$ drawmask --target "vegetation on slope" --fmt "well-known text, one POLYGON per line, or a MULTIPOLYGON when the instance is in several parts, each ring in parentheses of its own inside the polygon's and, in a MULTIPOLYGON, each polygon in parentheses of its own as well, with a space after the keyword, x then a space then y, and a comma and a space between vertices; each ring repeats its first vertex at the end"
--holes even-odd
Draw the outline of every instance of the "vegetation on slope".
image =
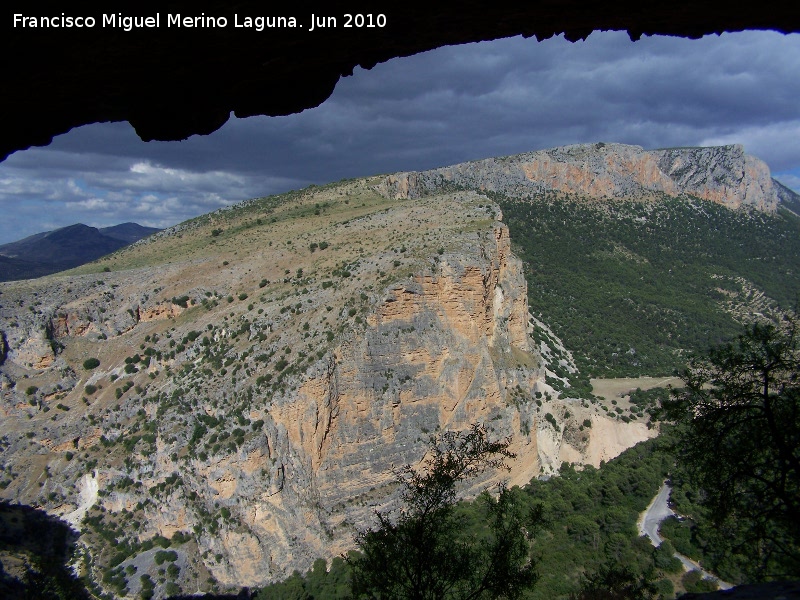
POLYGON ((800 292, 800 219, 786 210, 773 215, 758 212, 734 211, 700 199, 667 197, 655 202, 597 202, 551 191, 523 201, 490 194, 501 206, 517 252, 526 265, 531 313, 540 316, 575 354, 577 365, 586 376, 605 377, 669 374, 684 365, 687 353, 700 352, 735 335, 741 323, 751 319, 754 313, 794 308, 800 292))

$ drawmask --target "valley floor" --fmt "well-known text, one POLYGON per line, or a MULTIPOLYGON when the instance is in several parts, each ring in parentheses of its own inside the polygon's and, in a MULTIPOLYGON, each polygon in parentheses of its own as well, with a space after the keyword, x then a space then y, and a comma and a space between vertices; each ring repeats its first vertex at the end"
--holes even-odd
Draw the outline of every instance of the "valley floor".
POLYGON ((677 377, 651 377, 644 376, 633 378, 606 378, 590 379, 593 389, 594 394, 607 400, 619 399, 629 395, 633 391, 639 388, 643 390, 647 390, 658 387, 677 387, 681 385, 681 380, 677 377))

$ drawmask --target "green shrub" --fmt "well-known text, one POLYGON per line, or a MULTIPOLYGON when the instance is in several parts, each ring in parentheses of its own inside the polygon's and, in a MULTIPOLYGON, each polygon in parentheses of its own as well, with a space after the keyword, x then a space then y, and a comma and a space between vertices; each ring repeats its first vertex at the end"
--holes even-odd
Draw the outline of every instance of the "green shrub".
POLYGON ((718 589, 717 583, 709 579, 704 579, 702 574, 698 570, 694 570, 687 573, 683 576, 681 581, 687 592, 701 593, 714 591, 718 589))
POLYGON ((173 535, 171 539, 172 542, 178 544, 183 544, 191 540, 191 536, 180 531, 176 531, 173 535))
POLYGON ((86 359, 83 363, 83 368, 87 370, 92 370, 100 365, 99 359, 93 357, 86 359))
POLYGON ((180 594, 182 590, 181 590, 180 586, 175 583, 170 581, 165 584, 164 589, 165 595, 168 597, 176 596, 180 594))
POLYGON ((185 295, 179 297, 173 297, 171 301, 174 304, 179 306, 183 308, 188 308, 189 296, 185 295))
POLYGON ((161 565, 168 560, 169 551, 163 550, 158 550, 154 556, 154 560, 157 565, 161 565))

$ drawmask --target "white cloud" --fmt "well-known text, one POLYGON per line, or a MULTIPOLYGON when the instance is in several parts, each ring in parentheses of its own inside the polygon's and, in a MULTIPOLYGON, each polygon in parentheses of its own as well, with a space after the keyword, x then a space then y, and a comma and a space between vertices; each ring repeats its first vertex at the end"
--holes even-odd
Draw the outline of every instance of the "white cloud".
POLYGON ((105 211, 110 209, 114 206, 106 200, 99 198, 91 198, 91 199, 76 201, 70 201, 65 203, 67 208, 80 210, 93 211, 101 210, 105 211))

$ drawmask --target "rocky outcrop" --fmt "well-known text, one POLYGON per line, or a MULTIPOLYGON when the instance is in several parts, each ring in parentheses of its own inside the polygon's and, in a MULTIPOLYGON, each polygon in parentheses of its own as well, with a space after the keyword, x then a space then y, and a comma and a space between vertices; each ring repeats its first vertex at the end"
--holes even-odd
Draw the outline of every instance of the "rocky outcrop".
POLYGON ((777 191, 774 187, 768 166, 758 158, 745 154, 743 145, 736 145, 706 148, 682 148, 657 150, 650 153, 657 161, 660 170, 668 175, 681 192, 716 202, 733 209, 748 206, 767 212, 775 212, 779 200, 777 191))
POLYGON ((800 216, 800 194, 780 183, 780 182, 773 179, 773 184, 780 202, 782 206, 787 208, 800 216))
POLYGON ((736 209, 745 206, 768 212, 775 212, 779 199, 768 168, 762 160, 745 154, 742 145, 735 145, 707 148, 680 148, 647 151, 638 146, 598 143, 568 146, 507 157, 486 159, 418 173, 400 173, 389 176, 378 185, 383 194, 396 198, 415 198, 440 190, 454 187, 496 192, 513 197, 525 198, 534 194, 552 191, 600 199, 607 198, 645 199, 665 194, 671 196, 689 194, 736 209))
MULTIPOLYGON (((485 262, 451 255, 440 260, 438 272, 421 274, 390 288, 367 320, 366 332, 336 350, 335 361, 320 377, 307 381, 293 400, 273 413, 279 426, 286 429, 290 443, 302 449, 323 496, 336 503, 388 482, 392 466, 419 461, 423 447, 419 442, 438 429, 465 429, 472 423, 496 420, 499 435, 509 435, 512 420, 505 401, 507 386, 523 383, 529 391, 542 374, 540 361, 528 338, 526 288, 519 261, 509 255, 507 228, 498 225, 485 262), (512 356, 527 366, 507 370, 512 356), (363 478, 364 463, 369 463, 370 478, 363 478)), ((533 472, 538 468, 534 438, 520 445, 533 472)))
POLYGON ((39 370, 48 368, 52 365, 55 358, 54 346, 52 342, 52 331, 49 326, 49 321, 40 315, 32 315, 31 319, 21 327, 9 328, 9 337, 8 341, 9 349, 7 353, 9 359, 21 365, 39 370))
MULTIPOLYGON (((249 508, 241 514, 250 532, 220 543, 242 557, 229 570, 214 570, 216 578, 233 583, 245 578, 271 578, 316 556, 345 551, 351 544, 347 523, 369 523, 374 506, 393 502, 393 468, 422 460, 430 436, 443 429, 464 429, 476 422, 490 423, 496 437, 512 436, 517 456, 510 479, 525 482, 540 471, 536 428, 521 435, 519 421, 536 422, 535 406, 515 407, 507 401, 510 388, 522 387, 529 395, 544 376, 541 360, 528 334, 526 287, 519 260, 511 255, 507 228, 499 223, 470 253, 444 254, 435 267, 389 287, 367 317, 364 330, 347 337, 291 395, 277 400, 265 418, 266 439, 261 447, 249 447, 244 464, 253 463, 260 470, 270 457, 275 459, 267 476, 268 486, 251 484, 241 458, 208 473, 217 499, 237 498, 249 508), (290 555, 275 556, 267 548, 292 547, 290 555), (248 564, 248 574, 241 571, 240 564, 248 564)), ((483 487, 504 474, 494 473, 479 483, 483 487)))

